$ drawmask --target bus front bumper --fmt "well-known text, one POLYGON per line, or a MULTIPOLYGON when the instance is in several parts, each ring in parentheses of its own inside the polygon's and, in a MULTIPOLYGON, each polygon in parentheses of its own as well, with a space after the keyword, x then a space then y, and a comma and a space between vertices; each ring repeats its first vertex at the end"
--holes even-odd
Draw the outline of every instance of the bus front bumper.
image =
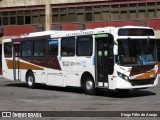
POLYGON ((152 87, 156 86, 158 83, 158 74, 157 77, 153 79, 145 80, 138 80, 140 81, 136 80, 138 81, 134 80, 133 82, 133 80, 129 80, 127 81, 119 77, 117 77, 116 86, 115 84, 115 89, 140 89, 152 87))

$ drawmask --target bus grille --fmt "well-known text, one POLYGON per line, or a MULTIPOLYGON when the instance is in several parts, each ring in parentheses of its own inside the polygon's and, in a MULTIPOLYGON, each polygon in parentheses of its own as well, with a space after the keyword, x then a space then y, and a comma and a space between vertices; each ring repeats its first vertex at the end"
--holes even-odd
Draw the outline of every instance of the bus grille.
POLYGON ((142 85, 147 85, 154 84, 155 78, 152 78, 152 79, 138 80, 130 80, 130 83, 133 85, 131 86, 142 85))

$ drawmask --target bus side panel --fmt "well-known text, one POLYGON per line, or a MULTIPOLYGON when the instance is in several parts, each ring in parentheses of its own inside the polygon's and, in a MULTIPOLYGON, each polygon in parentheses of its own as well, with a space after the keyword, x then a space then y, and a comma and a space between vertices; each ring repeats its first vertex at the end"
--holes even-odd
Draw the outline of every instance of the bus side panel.
POLYGON ((64 79, 63 76, 64 78, 63 74, 62 74, 58 71, 60 70, 48 69, 47 74, 47 84, 46 82, 47 85, 60 86, 64 86, 64 79))
POLYGON ((44 67, 44 71, 41 72, 41 83, 43 84, 47 84, 47 70, 49 69, 45 68, 44 67))
POLYGON ((66 82, 66 86, 73 86, 80 87, 81 85, 81 77, 84 72, 89 72, 95 80, 95 67, 93 61, 94 57, 78 57, 74 56, 76 57, 62 57, 62 61, 61 59, 60 64, 62 69, 62 73, 67 77, 65 84, 66 82))
MULTIPOLYGON (((13 70, 14 69, 9 69, 6 62, 6 59, 2 59, 2 67, 3 77, 7 79, 12 80, 14 81, 13 70)), ((3 57, 2 56, 2 58, 3 58, 3 57)))
POLYGON ((41 77, 43 72, 45 71, 43 70, 35 70, 33 71, 35 78, 35 83, 42 83, 41 79, 42 81, 42 78, 41 77))
POLYGON ((28 71, 24 70, 21 69, 20 72, 21 70, 21 75, 20 75, 21 77, 21 81, 26 82, 26 72, 28 71))
POLYGON ((117 76, 117 71, 119 67, 115 64, 114 67, 114 71, 113 75, 109 75, 108 77, 110 78, 108 78, 109 82, 109 89, 113 89, 113 91, 116 87, 117 83, 117 77, 113 77, 113 76, 117 76))
POLYGON ((75 62, 75 57, 61 57, 60 65, 62 69, 62 71, 60 71, 60 75, 61 74, 65 77, 64 79, 64 83, 65 85, 63 86, 75 86, 79 87, 80 85, 79 74, 77 72, 78 68, 76 67, 78 67, 78 63, 80 63, 76 60, 75 62), (74 64, 77 63, 76 65, 74 64))
POLYGON ((66 86, 75 86, 80 87, 80 77, 78 73, 67 73, 66 86))

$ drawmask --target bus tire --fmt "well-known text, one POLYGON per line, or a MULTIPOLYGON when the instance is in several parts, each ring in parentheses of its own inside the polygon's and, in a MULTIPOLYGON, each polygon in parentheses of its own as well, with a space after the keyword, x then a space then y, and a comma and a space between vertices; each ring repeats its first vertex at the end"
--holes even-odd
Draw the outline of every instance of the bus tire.
POLYGON ((85 94, 90 95, 94 95, 95 91, 95 84, 92 78, 93 77, 86 77, 84 86, 85 94))
POLYGON ((33 72, 29 72, 27 75, 27 81, 26 79, 27 85, 28 87, 33 89, 33 87, 34 89, 36 84, 35 83, 35 78, 33 72))

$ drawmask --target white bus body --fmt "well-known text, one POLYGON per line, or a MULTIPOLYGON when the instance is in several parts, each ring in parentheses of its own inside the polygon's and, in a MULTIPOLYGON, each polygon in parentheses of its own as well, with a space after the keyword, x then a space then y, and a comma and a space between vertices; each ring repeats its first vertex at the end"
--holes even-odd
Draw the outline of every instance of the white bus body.
POLYGON ((65 87, 68 86, 83 87, 87 94, 93 94, 96 88, 106 88, 114 90, 124 89, 128 90, 138 88, 145 88, 152 87, 158 84, 158 77, 157 73, 158 69, 156 53, 155 37, 153 29, 148 27, 125 26, 120 28, 113 27, 109 27, 92 29, 88 30, 70 31, 50 31, 31 33, 27 36, 23 38, 13 39, 7 39, 3 40, 2 47, 2 66, 3 76, 8 79, 15 81, 18 80, 18 81, 27 82, 29 87, 34 87, 36 83, 40 83, 48 85, 65 87))

